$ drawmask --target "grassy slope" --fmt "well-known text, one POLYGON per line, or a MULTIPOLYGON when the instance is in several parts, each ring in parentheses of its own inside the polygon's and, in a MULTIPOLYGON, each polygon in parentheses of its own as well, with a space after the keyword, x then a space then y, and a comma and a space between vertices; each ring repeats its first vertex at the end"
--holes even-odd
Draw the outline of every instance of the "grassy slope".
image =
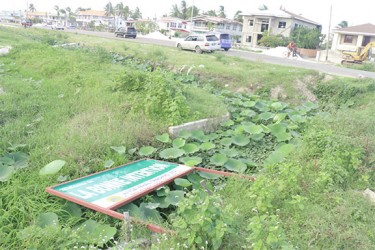
MULTIPOLYGON (((28 247, 33 243, 17 240, 17 230, 29 226, 40 212, 50 211, 59 213, 62 205, 62 200, 48 196, 43 188, 56 182, 55 177, 43 178, 38 177, 38 169, 58 157, 68 161, 68 166, 60 174, 74 177, 101 170, 104 161, 110 158, 121 164, 127 160, 110 152, 109 145, 120 145, 149 144, 152 136, 164 126, 142 117, 128 117, 123 108, 124 100, 110 92, 112 72, 121 71, 121 67, 99 59, 103 54, 97 53, 93 59, 91 54, 81 53, 35 44, 16 32, 18 42, 10 32, 1 30, 0 44, 14 44, 16 48, 12 56, 0 59, 6 65, 5 72, 0 78, 0 85, 8 94, 1 96, 0 152, 5 153, 10 145, 25 143, 30 154, 30 168, 16 173, 9 184, 1 184, 0 215, 3 221, 0 225, 0 246, 5 243, 9 249, 28 247), (33 49, 18 49, 17 45, 31 43, 33 49), (80 72, 83 68, 88 73, 83 77, 80 72)), ((325 166, 333 163, 327 155, 315 155, 311 158, 312 147, 308 145, 301 148, 291 160, 291 165, 304 166, 305 175, 298 176, 298 191, 288 191, 308 198, 302 203, 306 209, 299 210, 286 199, 272 201, 276 208, 282 209, 280 215, 288 241, 302 249, 311 248, 322 249, 371 249, 375 241, 371 228, 374 222, 374 207, 356 191, 367 187, 374 189, 375 177, 373 169, 375 150, 374 94, 370 92, 355 97, 355 106, 334 111, 329 117, 322 116, 309 127, 310 134, 318 135, 320 131, 335 136, 329 139, 338 144, 363 150, 363 163, 356 178, 342 186, 337 184, 333 189, 317 189, 314 185, 325 166)), ((293 100, 300 100, 299 93, 292 83, 309 73, 315 78, 317 73, 277 66, 270 66, 214 55, 197 55, 187 52, 180 53, 172 49, 114 41, 69 35, 72 42, 84 40, 86 44, 102 46, 110 50, 145 57, 159 58, 176 70, 183 64, 206 65, 194 73, 216 86, 223 87, 227 83, 232 90, 252 90, 262 87, 267 90, 275 86, 282 86, 293 100), (236 66, 236 72, 229 66, 236 66)), ((249 234, 247 227, 256 203, 243 202, 239 197, 249 197, 250 187, 235 181, 229 184, 223 192, 223 197, 241 212, 242 219, 236 239, 244 245, 249 234)), ((363 81, 351 81, 341 78, 332 81, 356 86, 363 85, 363 81)), ((271 180, 267 186, 278 192, 282 180, 271 180)), ((113 223, 108 217, 88 212, 88 217, 113 223)), ((226 248, 242 247, 230 238, 225 243, 226 248)), ((27 36, 37 40, 43 32, 34 31, 27 36)), ((65 39, 51 31, 48 38, 65 39)), ((295 180, 286 180, 286 184, 291 183, 295 180)), ((330 104, 337 101, 329 99, 330 104)))

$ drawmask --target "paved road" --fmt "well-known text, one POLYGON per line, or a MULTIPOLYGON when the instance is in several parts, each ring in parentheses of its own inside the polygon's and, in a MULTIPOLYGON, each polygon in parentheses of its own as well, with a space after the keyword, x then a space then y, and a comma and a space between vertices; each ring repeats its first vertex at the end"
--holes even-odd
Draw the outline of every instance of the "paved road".
MULTIPOLYGON (((315 70, 321 72, 334 75, 350 77, 358 78, 362 78, 366 77, 375 79, 375 72, 370 72, 340 67, 330 64, 314 62, 314 61, 301 60, 297 60, 282 58, 256 53, 246 51, 236 50, 233 49, 227 52, 222 52, 230 56, 236 56, 247 60, 254 61, 258 61, 266 63, 282 65, 302 68, 315 70)), ((113 33, 103 32, 97 32, 77 30, 66 30, 66 32, 78 33, 103 37, 121 40, 128 42, 134 42, 148 44, 153 44, 157 45, 175 47, 175 41, 171 40, 163 40, 140 37, 133 39, 116 38, 113 33)))

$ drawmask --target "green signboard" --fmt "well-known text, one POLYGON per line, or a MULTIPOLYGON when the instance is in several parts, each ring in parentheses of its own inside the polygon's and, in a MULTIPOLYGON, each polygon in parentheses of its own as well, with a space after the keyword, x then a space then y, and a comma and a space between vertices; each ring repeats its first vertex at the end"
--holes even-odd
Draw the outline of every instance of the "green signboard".
POLYGON ((193 168, 178 164, 148 159, 139 161, 126 165, 68 182, 47 189, 47 192, 90 207, 90 204, 106 209, 112 209, 131 201, 148 193, 178 177, 186 175, 193 170, 193 168))

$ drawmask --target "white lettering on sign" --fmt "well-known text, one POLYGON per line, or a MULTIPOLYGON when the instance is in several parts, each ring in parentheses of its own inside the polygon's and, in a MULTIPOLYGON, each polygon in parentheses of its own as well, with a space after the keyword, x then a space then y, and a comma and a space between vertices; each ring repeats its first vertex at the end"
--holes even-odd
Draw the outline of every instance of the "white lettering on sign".
POLYGON ((165 169, 169 167, 169 165, 156 163, 146 168, 127 174, 123 176, 102 182, 91 186, 85 187, 86 190, 81 190, 69 191, 70 194, 84 199, 88 199, 96 196, 102 194, 118 189, 124 186, 132 183, 152 175, 157 172, 165 169))

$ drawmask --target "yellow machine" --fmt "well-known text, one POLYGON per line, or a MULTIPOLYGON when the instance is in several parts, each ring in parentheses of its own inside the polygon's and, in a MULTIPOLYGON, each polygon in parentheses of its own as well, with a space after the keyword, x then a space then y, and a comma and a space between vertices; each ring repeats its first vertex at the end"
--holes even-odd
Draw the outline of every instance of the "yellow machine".
POLYGON ((360 64, 364 61, 369 60, 371 59, 372 51, 371 52, 372 47, 375 47, 375 42, 370 42, 364 47, 358 47, 356 52, 352 52, 344 51, 343 54, 343 59, 341 62, 342 64, 349 63, 358 63, 360 64))

